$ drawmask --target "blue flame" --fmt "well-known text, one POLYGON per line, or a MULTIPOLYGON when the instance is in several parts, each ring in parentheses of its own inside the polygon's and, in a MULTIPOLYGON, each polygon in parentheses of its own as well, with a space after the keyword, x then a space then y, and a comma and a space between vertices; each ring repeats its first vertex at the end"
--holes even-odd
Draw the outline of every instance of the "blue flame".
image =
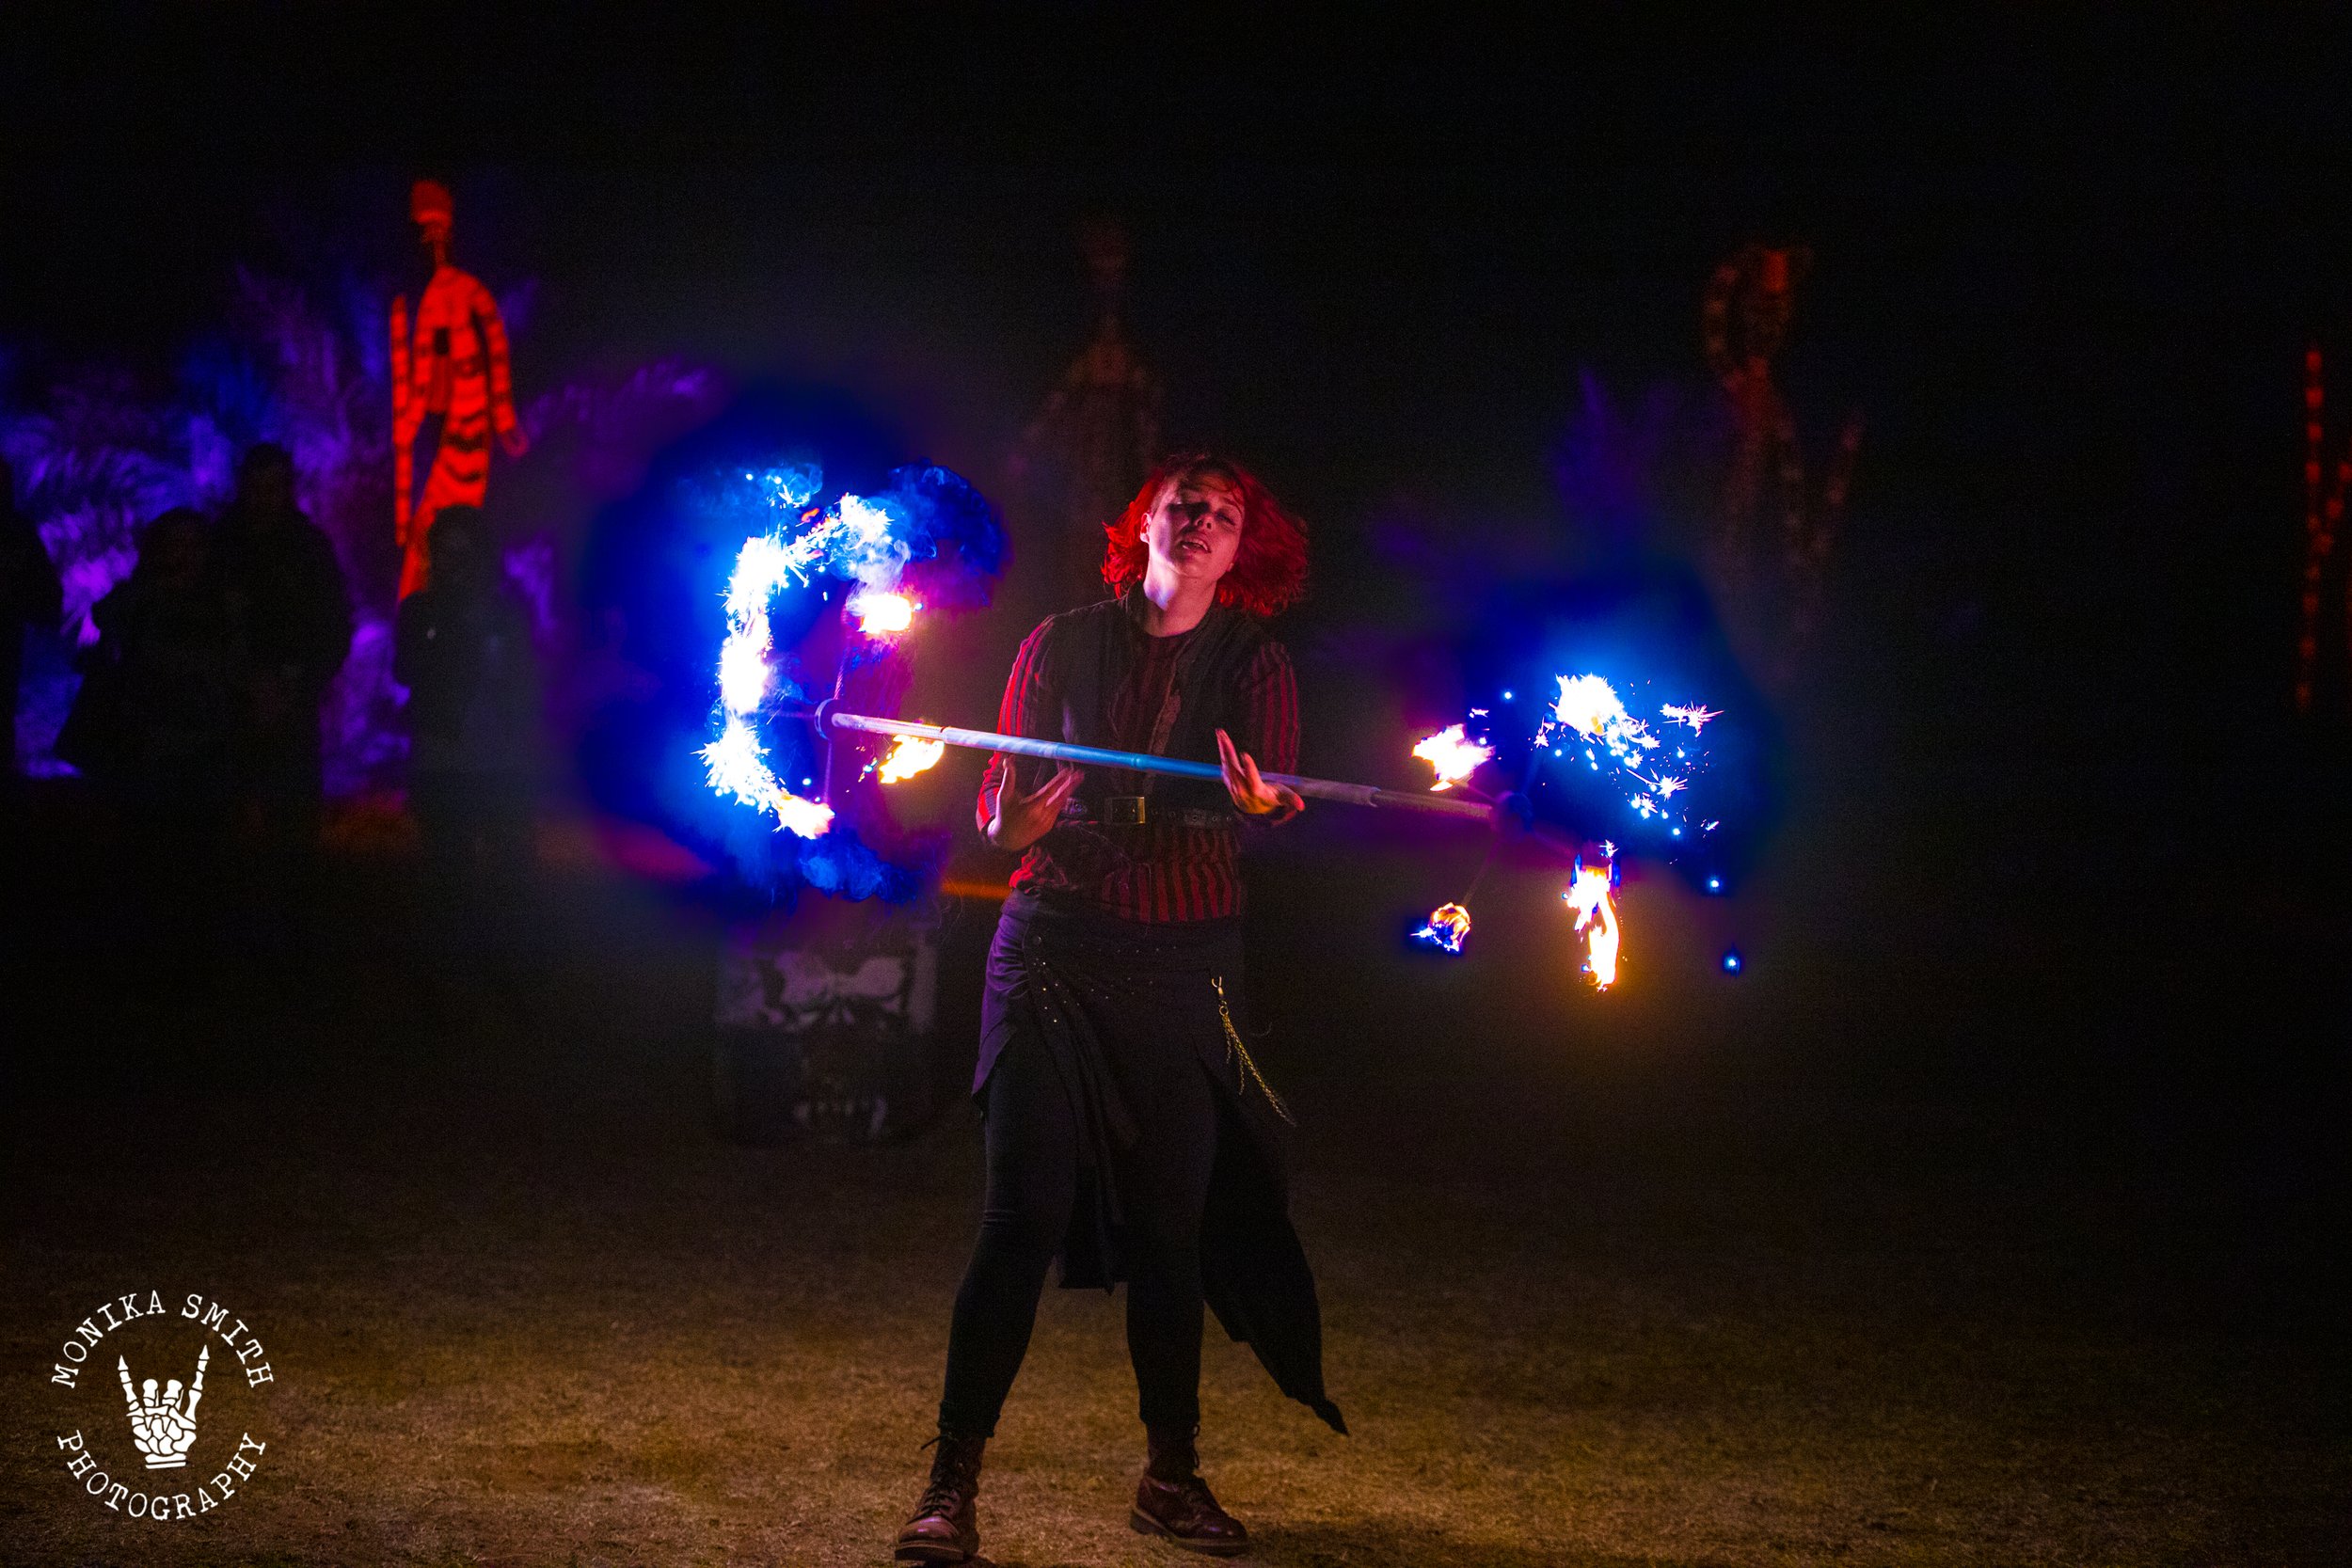
MULTIPOLYGON (((766 734, 780 703, 802 697, 800 688, 774 669, 791 629, 780 633, 770 614, 779 594, 828 581, 850 608, 892 595, 904 620, 918 607, 987 602, 987 578, 1001 559, 1002 534, 993 509, 960 476, 931 465, 894 469, 887 489, 876 495, 841 494, 826 506, 810 505, 824 490, 821 468, 803 462, 744 469, 705 503, 759 525, 739 546, 723 601, 727 627, 717 668, 716 734, 698 750, 706 787, 718 797, 752 807, 779 832, 805 842, 797 852, 747 845, 739 818, 723 830, 738 864, 754 881, 778 882, 788 870, 812 886, 853 898, 912 896, 937 868, 937 846, 924 847, 911 864, 894 864, 866 845, 834 802, 810 800, 787 788, 776 769, 783 755, 802 755, 766 734)), ((844 671, 888 657, 892 644, 876 619, 862 619, 858 635, 844 634, 838 654, 844 671)), ((837 594, 831 586, 819 597, 828 604, 837 594)))

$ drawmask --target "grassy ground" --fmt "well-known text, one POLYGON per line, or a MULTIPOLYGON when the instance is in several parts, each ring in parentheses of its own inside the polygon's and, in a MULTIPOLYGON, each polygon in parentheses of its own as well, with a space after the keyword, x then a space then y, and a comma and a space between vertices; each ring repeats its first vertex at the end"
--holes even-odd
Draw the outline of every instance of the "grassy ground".
MULTIPOLYGON (((1205 1471, 1272 1564, 2272 1563, 2340 1561, 2351 1492, 2338 1318, 2308 1271, 2320 1211, 2276 1204, 2249 1229, 2230 1144, 2179 1138, 2180 1118, 2067 1115, 2063 1077, 2008 1105, 1851 1068, 1941 1050, 1952 974, 1900 958, 1789 957, 1783 989, 1699 986, 1708 931, 1654 900, 1648 985, 1594 1000, 1526 935, 1549 892, 1503 890, 1478 968, 1394 965, 1371 902, 1278 881, 1260 912, 1293 961, 1257 978, 1277 1028, 1265 1063, 1307 1120, 1296 1207, 1327 1305, 1329 1380, 1356 1435, 1331 1436, 1212 1327, 1205 1374, 1205 1471)), ((555 888, 520 955, 415 982, 395 877, 343 868, 344 940, 308 978, 232 964, 195 996, 160 999, 90 955, 21 963, 13 985, 40 1038, 11 1070, 0 1407, 0 1560, 9 1564, 877 1563, 920 1485, 951 1297, 977 1209, 977 1123, 962 1106, 913 1144, 882 1149, 730 1148, 707 1131, 708 942, 692 924, 593 877, 555 888), (153 1279, 238 1304, 272 1338, 276 1440, 262 1478, 217 1513, 163 1526, 109 1515, 61 1474, 43 1378, 61 1333, 96 1302, 153 1279)), ((1031 1356, 989 1457, 980 1506, 989 1560, 1009 1567, 1180 1561, 1124 1526, 1140 1446, 1115 1301, 1049 1291, 1031 1356)), ((2055 988, 2033 1008, 1978 1010, 1963 1026, 2068 1026, 2055 988)), ((946 983, 970 985, 967 923, 946 983)))

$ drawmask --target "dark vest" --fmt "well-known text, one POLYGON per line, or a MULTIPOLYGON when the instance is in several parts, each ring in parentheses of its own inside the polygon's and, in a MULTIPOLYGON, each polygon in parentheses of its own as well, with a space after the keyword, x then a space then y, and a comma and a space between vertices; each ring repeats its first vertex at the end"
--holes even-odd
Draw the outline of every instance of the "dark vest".
MULTIPOLYGON (((1216 762, 1216 730, 1234 731, 1242 721, 1241 682, 1268 638, 1258 623, 1245 612, 1214 605, 1178 653, 1169 696, 1142 748, 1125 746, 1108 729, 1110 697, 1132 676, 1148 639, 1127 603, 1140 595, 1132 588, 1126 600, 1109 599, 1053 617, 1049 644, 1062 696, 1059 738, 1073 744, 1146 752, 1186 761, 1216 762)), ((1106 800, 1143 796, 1155 816, 1183 810, 1239 820, 1221 782, 1090 768, 1063 815, 1103 822, 1106 800)))

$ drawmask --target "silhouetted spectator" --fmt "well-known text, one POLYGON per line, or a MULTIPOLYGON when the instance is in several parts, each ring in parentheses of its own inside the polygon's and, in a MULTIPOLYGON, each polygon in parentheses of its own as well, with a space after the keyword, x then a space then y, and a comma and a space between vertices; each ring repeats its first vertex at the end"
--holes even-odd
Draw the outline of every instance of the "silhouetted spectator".
POLYGON ((258 833, 266 871, 299 876, 316 848, 323 790, 320 706, 329 684, 348 655, 354 624, 344 578, 329 540, 295 505, 294 464, 284 447, 262 442, 247 451, 240 467, 237 497, 223 518, 217 541, 218 574, 234 640, 237 717, 232 750, 239 808, 258 833))
POLYGON ((409 689, 407 710, 411 729, 410 801, 430 865, 452 895, 470 883, 476 891, 511 896, 530 861, 532 845, 532 806, 540 756, 541 689, 528 609, 506 582, 481 512, 453 505, 435 519, 427 584, 401 602, 396 627, 394 679, 409 689))
POLYGON ((211 946, 210 903, 218 880, 230 795, 234 692, 230 619, 212 569, 213 527, 191 508, 177 508, 157 517, 140 531, 136 566, 91 611, 101 639, 81 656, 84 682, 56 749, 120 810, 132 863, 135 920, 160 949, 151 959, 193 974, 211 946))
POLYGON ((0 700, 6 703, 0 724, 0 778, 13 773, 16 764, 15 717, 20 690, 24 633, 28 630, 55 630, 63 610, 60 579, 34 524, 16 508, 13 472, 4 458, 0 458, 0 700))
POLYGON ((232 702, 230 633, 226 606, 212 574, 213 531, 202 516, 190 508, 176 508, 153 519, 140 531, 135 570, 92 608, 100 640, 83 657, 86 681, 59 746, 98 783, 141 795, 219 800, 227 793, 232 702))

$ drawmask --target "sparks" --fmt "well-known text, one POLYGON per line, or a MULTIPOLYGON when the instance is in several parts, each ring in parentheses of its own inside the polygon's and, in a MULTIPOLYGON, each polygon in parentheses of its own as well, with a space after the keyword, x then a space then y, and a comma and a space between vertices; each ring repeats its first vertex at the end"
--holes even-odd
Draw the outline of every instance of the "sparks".
POLYGON ((1586 935, 1587 959, 1584 968, 1597 990, 1607 990, 1617 978, 1620 930, 1611 891, 1614 876, 1613 862, 1596 867, 1585 866, 1581 861, 1576 865, 1573 882, 1561 895, 1577 915, 1575 929, 1586 935))
POLYGON ((1463 724, 1456 724, 1424 738, 1413 749, 1412 755, 1429 763, 1438 775, 1432 792, 1446 790, 1464 780, 1493 756, 1492 748, 1468 739, 1463 724))
POLYGON ((883 784, 898 783, 926 771, 940 761, 946 749, 943 741, 904 735, 896 737, 892 749, 879 764, 878 776, 883 784))
MULTIPOLYGON (((1528 771, 1531 783, 1546 752, 1572 767, 1579 753, 1602 787, 1618 793, 1630 818, 1618 829, 1637 831, 1645 843, 1671 856, 1689 848, 1689 841, 1722 825, 1716 819, 1695 820, 1696 797, 1710 760, 1702 734, 1708 724, 1725 715, 1698 702, 1660 705, 1658 728, 1634 715, 1612 680, 1597 673, 1555 675, 1558 697, 1537 714, 1528 771), (1669 724, 1688 736, 1663 734, 1669 724)), ((1584 972, 1597 990, 1609 989, 1618 978, 1623 935, 1613 892, 1618 880, 1618 847, 1603 843, 1595 864, 1578 862, 1572 882, 1561 892, 1585 946, 1584 972)), ((1438 777, 1432 790, 1451 788, 1494 757, 1491 746, 1470 741, 1466 725, 1454 725, 1421 740, 1412 754, 1430 763, 1438 777)), ((1467 909, 1446 904, 1413 936, 1418 940, 1457 954, 1470 927, 1467 909)), ((1645 711, 1652 698, 1629 686, 1645 711)), ((1708 892, 1722 892, 1720 877, 1708 879, 1708 892)), ((1472 709, 1472 720, 1486 720, 1486 710, 1472 709)))
POLYGON ((1465 906, 1449 902, 1433 911, 1427 924, 1412 933, 1413 939, 1452 954, 1459 954, 1471 927, 1470 913, 1465 906))
POLYGON ((909 629, 920 606, 905 595, 896 593, 861 590, 850 597, 847 605, 848 612, 858 618, 861 630, 868 637, 889 636, 909 629))
MULTIPOLYGON (((1538 747, 1549 746, 1554 755, 1563 755, 1562 740, 1581 744, 1590 772, 1613 774, 1624 783, 1626 803, 1639 819, 1662 825, 1671 838, 1679 838, 1688 820, 1683 814, 1685 803, 1674 798, 1692 787, 1692 776, 1707 769, 1707 750, 1694 740, 1672 748, 1673 775, 1666 771, 1665 745, 1646 723, 1633 717, 1611 682, 1597 673, 1555 676, 1560 693, 1534 737, 1538 747)), ((1661 714, 1677 725, 1687 725, 1694 736, 1722 713, 1700 705, 1662 705, 1661 714)))
POLYGON ((790 794, 767 766, 765 750, 746 719, 730 713, 719 739, 701 749, 710 787, 776 816, 781 828, 810 839, 823 835, 832 824, 833 813, 827 806, 790 794))
POLYGON ((1723 716, 1720 711, 1708 709, 1701 703, 1687 705, 1662 705, 1661 711, 1662 716, 1671 721, 1687 725, 1695 734, 1702 731, 1707 722, 1723 716))
POLYGON ((774 536, 765 535, 747 540, 739 552, 724 600, 730 628, 722 651, 719 673, 723 705, 730 718, 748 716, 757 709, 769 692, 771 674, 769 657, 772 644, 768 607, 774 593, 794 574, 787 552, 774 536))
POLYGON ((1555 721, 1600 743, 1621 761, 1630 760, 1642 750, 1655 749, 1659 743, 1645 724, 1630 716, 1610 682, 1597 674, 1556 677, 1561 691, 1552 710, 1555 721))
POLYGON ((868 632, 905 630, 916 607, 903 596, 887 591, 906 559, 906 547, 894 537, 894 515, 883 506, 856 496, 845 496, 827 512, 802 511, 817 492, 818 478, 812 468, 798 467, 744 474, 769 510, 792 515, 792 532, 785 527, 746 539, 738 555, 723 599, 728 625, 718 669, 723 721, 720 736, 701 750, 708 787, 774 816, 781 829, 812 839, 826 833, 834 817, 829 806, 795 796, 773 772, 755 721, 773 687, 773 639, 768 608, 777 592, 823 569, 853 576, 866 585, 850 602, 868 632))

